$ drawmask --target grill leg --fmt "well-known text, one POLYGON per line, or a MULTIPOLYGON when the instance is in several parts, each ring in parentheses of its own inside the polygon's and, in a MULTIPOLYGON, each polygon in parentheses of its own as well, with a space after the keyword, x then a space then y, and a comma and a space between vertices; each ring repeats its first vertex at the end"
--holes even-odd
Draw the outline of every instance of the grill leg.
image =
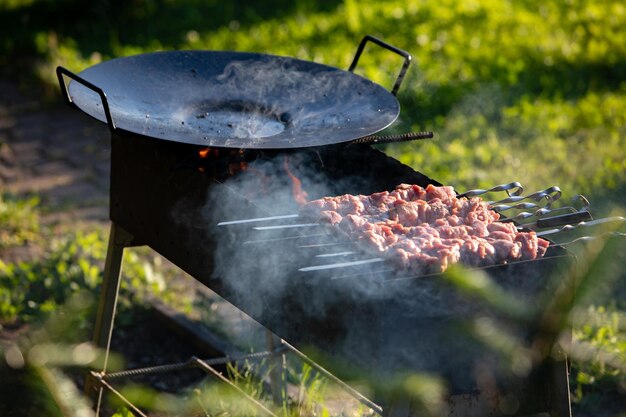
MULTIPOLYGON (((279 406, 283 405, 286 399, 286 374, 285 376, 286 368, 286 357, 284 353, 277 357, 272 358, 272 370, 269 376, 273 399, 275 404, 279 406)), ((280 344, 280 340, 270 331, 266 329, 266 337, 267 347, 269 351, 275 350, 280 344)))
MULTIPOLYGON (((100 292, 93 337, 93 342, 97 347, 105 349, 105 357, 102 372, 106 371, 109 356, 109 352, 120 282, 123 252, 126 247, 132 246, 133 236, 114 223, 112 223, 110 231, 107 253, 102 284, 100 292)), ((102 398, 102 388, 94 379, 91 375, 88 375, 85 384, 84 392, 96 402, 96 408, 98 414, 102 398)))
POLYGON ((395 399, 389 404, 383 407, 382 417, 411 417, 410 401, 405 398, 403 399, 395 399))
POLYGON ((571 417, 571 407, 568 375, 569 377, 568 363, 565 358, 562 360, 556 360, 550 364, 550 377, 552 380, 550 386, 550 390, 551 408, 550 413, 551 417, 571 417))

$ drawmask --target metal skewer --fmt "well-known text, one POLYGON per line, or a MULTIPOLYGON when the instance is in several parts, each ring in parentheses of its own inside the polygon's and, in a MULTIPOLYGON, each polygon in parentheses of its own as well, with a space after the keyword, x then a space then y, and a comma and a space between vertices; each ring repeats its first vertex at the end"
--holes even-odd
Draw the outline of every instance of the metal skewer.
POLYGON ((459 198, 464 197, 468 198, 478 196, 486 193, 493 192, 505 191, 509 197, 513 196, 517 196, 521 195, 524 189, 522 185, 518 182, 514 182, 506 184, 498 185, 488 189, 476 189, 467 191, 458 195, 459 198))
POLYGON ((289 224, 281 225, 265 226, 261 226, 253 227, 254 230, 262 231, 263 230, 273 230, 284 229, 299 228, 303 228, 318 227, 323 225, 319 223, 302 223, 300 224, 289 224))
POLYGON ((615 237, 626 237, 626 233, 620 232, 607 232, 596 236, 585 236, 566 242, 553 245, 560 247, 571 245, 576 243, 587 242, 610 236, 615 237))
POLYGON ((351 245, 354 243, 347 241, 345 242, 337 242, 321 243, 309 244, 299 245, 296 247, 301 248, 316 248, 323 247, 338 246, 342 246, 351 245))
MULTIPOLYGON (((561 197, 561 190, 556 185, 522 197, 523 188, 519 182, 513 182, 496 186, 486 190, 480 189, 471 190, 458 195, 461 197, 469 197, 481 195, 490 192, 506 191, 509 197, 493 202, 489 202, 491 209, 497 212, 518 209, 538 209, 533 212, 524 211, 499 221, 516 221, 525 220, 535 217, 536 221, 532 223, 527 223, 517 226, 517 229, 532 229, 558 226, 564 224, 579 221, 577 225, 568 224, 562 228, 546 230, 538 233, 538 236, 545 236, 562 231, 570 230, 579 226, 599 224, 610 220, 601 219, 596 221, 586 221, 591 218, 588 209, 590 205, 588 200, 582 195, 575 196, 572 201, 581 201, 583 206, 579 209, 570 206, 551 208, 552 203, 561 197), (544 208, 535 203, 520 201, 525 200, 533 200, 538 202, 543 199, 547 200, 544 208), (549 217, 547 216, 564 210, 566 214, 549 217)), ((292 219, 300 219, 300 214, 280 215, 219 222, 216 226, 222 226, 292 219)), ((252 227, 258 231, 268 231, 273 230, 317 228, 324 225, 319 223, 293 223, 286 224, 252 227)), ((312 237, 321 237, 325 234, 314 234, 244 241, 243 244, 260 244, 268 242, 284 241, 312 237)), ((304 248, 337 245, 337 243, 312 243, 298 246, 304 248)), ((322 257, 341 256, 331 254, 317 256, 322 257)), ((620 217, 609 218, 615 220, 620 217)), ((325 269, 321 267, 310 267, 325 269)))
MULTIPOLYGON (((506 184, 498 185, 488 189, 474 189, 458 195, 458 197, 472 197, 491 192, 506 191, 509 197, 500 200, 487 202, 493 210, 499 212, 512 209, 530 209, 540 207, 539 205, 532 203, 525 203, 509 205, 511 203, 517 203, 523 200, 532 200, 539 201, 545 198, 547 201, 546 205, 538 211, 534 213, 523 212, 518 214, 514 219, 517 220, 535 216, 542 216, 551 212, 545 210, 550 208, 552 203, 561 197, 561 192, 558 186, 554 186, 522 197, 523 187, 518 181, 506 184)), ((222 226, 262 222, 268 222, 277 220, 292 219, 298 219, 300 214, 291 214, 263 217, 253 218, 219 222, 216 226, 222 226)), ((313 223, 301 223, 299 224, 268 226, 258 226, 253 229, 257 230, 268 230, 290 228, 313 227, 313 223)), ((584 208, 588 208, 589 203, 584 196, 577 196, 583 203, 584 208)), ((564 207, 553 210, 566 210, 575 211, 577 210, 569 207, 564 207)))
MULTIPOLYGON (((521 212, 512 217, 503 218, 503 219, 497 221, 503 221, 507 222, 528 219, 532 217, 541 217, 561 211, 567 211, 570 213, 583 213, 583 211, 578 211, 572 207, 561 207, 556 209, 540 208, 534 212, 521 212)), ((267 226, 261 226, 253 227, 254 230, 260 231, 307 228, 319 227, 324 226, 320 223, 297 223, 295 224, 287 224, 267 226)), ((513 209, 526 209, 540 207, 533 203, 522 203, 512 206, 503 205, 492 209, 497 212, 500 212, 513 209)), ((537 226, 534 224, 525 224, 524 227, 537 226)))
POLYGON ((489 202, 490 205, 505 204, 515 203, 519 202, 523 200, 532 200, 539 201, 545 198, 548 202, 548 205, 545 207, 549 207, 552 203, 560 198, 562 194, 561 189, 557 186, 553 186, 544 190, 538 191, 531 194, 525 196, 519 195, 513 195, 501 200, 494 202, 489 202))
POLYGON ((265 243, 282 241, 308 238, 328 236, 327 234, 323 233, 324 234, 303 235, 299 235, 291 236, 276 238, 265 239, 253 240, 244 241, 243 244, 261 244, 265 243))
MULTIPOLYGON (((585 227, 590 227, 608 223, 619 222, 623 223, 626 222, 626 218, 621 216, 614 216, 586 222, 582 222, 572 225, 568 225, 558 228, 537 232, 537 236, 540 237, 585 227)), ((304 272, 308 272, 331 269, 341 268, 385 261, 383 258, 371 258, 357 261, 336 263, 300 268, 299 271, 304 272)), ((586 236, 578 238, 568 242, 557 244, 553 244, 550 246, 562 246, 569 245, 574 243, 588 241, 609 235, 612 236, 626 236, 626 233, 614 231, 602 234, 598 236, 586 236)), ((355 252, 344 252, 344 253, 321 255, 317 255, 317 257, 328 257, 339 256, 342 254, 352 254, 355 252)))
POLYGON ((264 217, 245 219, 219 222, 216 226, 221 226, 241 224, 257 222, 271 221, 276 220, 294 218, 300 217, 298 214, 289 214, 287 215, 280 215, 276 216, 264 217))
POLYGON ((547 202, 546 207, 542 207, 537 204, 533 203, 523 202, 525 203, 520 203, 512 205, 502 204, 490 205, 490 209, 494 211, 499 213, 505 211, 515 209, 522 209, 526 210, 530 209, 534 209, 534 208, 547 210, 551 202, 547 202))
POLYGON ((545 236, 566 231, 570 231, 578 228, 594 226, 606 223, 617 222, 626 222, 626 217, 618 216, 603 218, 585 222, 585 221, 576 224, 563 226, 563 227, 551 229, 543 231, 537 233, 537 236, 545 236))
POLYGON ((356 266, 374 263, 382 262, 385 260, 382 258, 372 258, 368 259, 348 262, 344 262, 331 264, 327 264, 314 266, 299 268, 298 271, 305 272, 309 272, 323 270, 341 268, 356 266))
POLYGON ((344 252, 333 253, 327 254, 320 254, 315 256, 319 258, 324 258, 335 257, 351 255, 357 253, 353 251, 346 251, 344 252))

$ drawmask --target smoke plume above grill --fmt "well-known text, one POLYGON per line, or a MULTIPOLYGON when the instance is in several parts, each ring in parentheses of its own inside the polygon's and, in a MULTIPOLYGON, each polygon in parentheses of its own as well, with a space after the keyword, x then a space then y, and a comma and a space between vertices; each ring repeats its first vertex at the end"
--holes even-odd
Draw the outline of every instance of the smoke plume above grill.
MULTIPOLYGON (((216 274, 228 278, 224 280, 242 297, 249 297, 248 303, 256 313, 260 313, 267 309, 267 299, 284 299, 286 289, 292 290, 292 282, 302 277, 293 277, 298 269, 310 261, 309 256, 313 253, 297 246, 304 243, 309 235, 324 239, 325 230, 281 230, 259 231, 254 228, 263 224, 246 224, 220 228, 217 237, 221 243, 217 245, 216 262, 216 274), (254 281, 255 291, 250 291, 250 280, 254 281)), ((313 151, 279 156, 251 163, 246 171, 211 189, 205 209, 206 221, 212 224, 231 220, 260 218, 298 213, 299 206, 293 193, 293 175, 300 180, 307 195, 313 198, 334 194, 341 184, 351 182, 350 178, 342 179, 331 185, 322 173, 320 155, 313 151)), ((327 294, 319 300, 310 299, 310 315, 323 314, 323 306, 318 303, 328 299, 327 294)), ((369 288, 350 285, 350 291, 370 290, 369 288)), ((373 297, 377 292, 371 289, 373 297)))

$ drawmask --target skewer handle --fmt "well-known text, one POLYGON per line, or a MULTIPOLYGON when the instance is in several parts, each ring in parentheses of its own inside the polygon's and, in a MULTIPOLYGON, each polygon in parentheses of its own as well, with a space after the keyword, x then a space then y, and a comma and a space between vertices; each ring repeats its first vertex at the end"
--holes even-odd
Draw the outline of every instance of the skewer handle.
POLYGON ((620 232, 608 232, 595 236, 584 236, 567 242, 551 245, 561 247, 571 245, 576 243, 580 243, 592 241, 600 238, 611 237, 626 237, 626 233, 620 232))
POLYGON ((498 185, 494 187, 487 189, 478 189, 470 190, 458 195, 459 198, 464 197, 468 198, 477 196, 491 192, 505 191, 509 197, 513 196, 517 196, 521 195, 524 189, 522 185, 518 182, 514 182, 506 184, 498 185))
POLYGON ((626 218, 619 216, 614 216, 612 217, 602 218, 586 222, 585 221, 574 224, 566 225, 560 228, 551 229, 543 231, 537 233, 537 236, 544 236, 558 233, 566 231, 570 231, 578 228, 594 226, 606 223, 617 222, 626 222, 626 218))
POLYGON ((545 199, 549 202, 545 205, 548 209, 552 204, 553 202, 559 199, 562 193, 558 186, 553 186, 543 190, 533 193, 526 196, 517 195, 513 195, 501 200, 495 202, 491 202, 492 205, 504 204, 517 203, 523 200, 533 200, 538 202, 543 199, 545 199))

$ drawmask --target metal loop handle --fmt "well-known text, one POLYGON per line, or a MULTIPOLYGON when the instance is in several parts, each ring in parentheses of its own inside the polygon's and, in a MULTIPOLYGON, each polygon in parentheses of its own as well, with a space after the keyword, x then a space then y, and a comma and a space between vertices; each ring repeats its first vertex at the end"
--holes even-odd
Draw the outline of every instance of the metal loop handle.
POLYGON ((530 209, 537 209, 546 210, 550 208, 551 203, 549 200, 545 207, 541 207, 541 206, 535 203, 531 203, 525 202, 512 205, 498 204, 490 205, 490 209, 494 211, 499 213, 505 211, 515 209, 529 210, 530 209))
MULTIPOLYGON (((478 189, 470 190, 464 193, 458 195, 459 198, 464 197, 468 198, 478 196, 486 193, 493 192, 506 191, 509 197, 514 196, 518 196, 522 193, 524 189, 522 185, 518 182, 511 182, 513 183, 504 184, 493 187, 486 190, 482 189, 478 189)), ((502 200, 498 202, 506 202, 502 200)))
POLYGON ((582 195, 577 195, 571 199, 572 203, 579 201, 582 207, 578 208, 571 206, 565 206, 552 209, 551 214, 557 211, 566 211, 566 214, 545 218, 538 218, 536 222, 537 227, 541 228, 552 227, 565 224, 570 224, 574 222, 593 220, 589 212, 590 204, 586 197, 582 195))
POLYGON ((370 41, 403 57, 404 61, 403 65, 391 91, 391 92, 395 97, 402 83, 412 59, 411 55, 407 52, 391 45, 371 35, 366 35, 360 43, 354 58, 348 70, 351 72, 356 68, 357 64, 367 42, 370 41))
MULTIPOLYGON (((549 202, 545 208, 541 208, 533 213, 525 212, 521 212, 514 216, 504 221, 510 221, 525 220, 535 216, 535 223, 528 223, 524 224, 525 227, 542 229, 544 228, 570 224, 574 222, 588 221, 592 219, 591 215, 588 210, 590 206, 589 202, 583 195, 578 195, 572 198, 572 202, 581 201, 581 208, 576 208, 572 206, 567 206, 552 208, 551 206, 550 195, 543 195, 549 202), (558 212, 565 212, 565 214, 553 215, 558 212)), ((558 195, 560 198, 560 191, 558 195)), ((534 193, 538 195, 539 193, 534 193)))
POLYGON ((532 217, 536 217, 538 218, 561 211, 567 211, 571 214, 579 212, 571 207, 561 207, 553 209, 545 208, 540 208, 534 212, 521 212, 512 217, 506 218, 506 221, 511 221, 524 220, 532 217))
POLYGON ((67 104, 73 107, 77 107, 71 98, 66 84, 63 77, 64 75, 81 84, 99 95, 102 103, 108 127, 111 132, 115 132, 116 128, 112 118, 107 98, 105 92, 100 88, 79 76, 73 73, 64 67, 58 66, 56 71, 62 94, 67 104))

